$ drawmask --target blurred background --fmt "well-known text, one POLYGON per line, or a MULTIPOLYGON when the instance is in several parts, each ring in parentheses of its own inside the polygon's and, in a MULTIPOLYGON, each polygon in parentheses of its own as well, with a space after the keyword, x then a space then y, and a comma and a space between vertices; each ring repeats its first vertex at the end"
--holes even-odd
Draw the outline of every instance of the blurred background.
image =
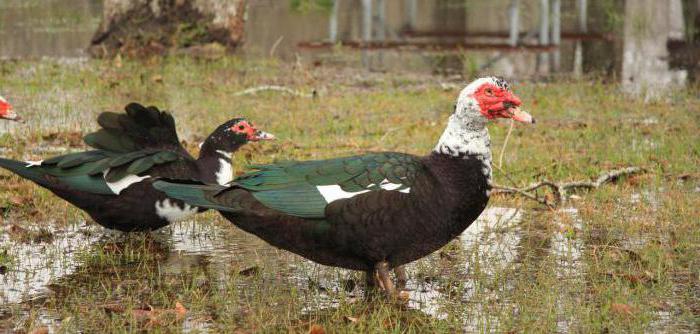
POLYGON ((493 73, 508 77, 526 78, 535 76, 592 74, 620 82, 627 91, 637 93, 653 90, 655 94, 697 80, 700 56, 700 0, 505 0, 487 1, 465 0, 204 0, 182 1, 126 0, 3 0, 0 4, 0 57, 13 59, 50 57, 57 58, 111 57, 122 52, 138 55, 183 52, 215 58, 220 53, 235 53, 248 57, 268 56, 310 64, 363 67, 373 71, 415 71, 469 78, 482 73, 493 73))

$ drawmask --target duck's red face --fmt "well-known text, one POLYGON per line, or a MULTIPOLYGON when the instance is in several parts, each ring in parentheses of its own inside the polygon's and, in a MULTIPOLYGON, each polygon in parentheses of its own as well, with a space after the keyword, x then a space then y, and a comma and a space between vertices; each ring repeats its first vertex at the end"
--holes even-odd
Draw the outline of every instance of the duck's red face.
POLYGON ((230 129, 233 132, 240 135, 245 135, 247 140, 251 141, 270 140, 275 139, 275 136, 269 133, 262 131, 258 130, 253 123, 245 120, 241 120, 233 125, 230 129))
POLYGON ((18 121, 19 119, 18 115, 14 112, 12 105, 9 104, 4 98, 0 96, 0 118, 18 121))
POLYGON ((481 112, 487 119, 502 118, 511 118, 514 120, 525 123, 534 123, 534 118, 529 114, 519 108, 522 103, 520 99, 508 89, 492 83, 485 83, 474 92, 474 97, 477 101, 480 107, 481 112))

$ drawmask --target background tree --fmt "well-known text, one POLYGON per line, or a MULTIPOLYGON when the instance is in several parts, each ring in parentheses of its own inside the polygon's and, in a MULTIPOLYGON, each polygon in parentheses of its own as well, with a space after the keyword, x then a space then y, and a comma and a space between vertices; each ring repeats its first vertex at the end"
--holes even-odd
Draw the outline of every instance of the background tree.
POLYGON ((134 56, 161 54, 181 49, 196 50, 208 49, 225 50, 233 50, 243 41, 246 0, 105 0, 102 21, 92 40, 89 50, 90 54, 97 57, 109 57, 119 53, 134 56))

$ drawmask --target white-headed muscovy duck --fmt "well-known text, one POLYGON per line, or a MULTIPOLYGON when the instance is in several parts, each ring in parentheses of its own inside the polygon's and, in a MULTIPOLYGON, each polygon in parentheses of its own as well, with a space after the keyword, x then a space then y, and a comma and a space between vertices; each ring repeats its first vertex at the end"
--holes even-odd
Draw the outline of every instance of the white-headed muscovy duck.
POLYGON ((242 118, 232 119, 219 126, 202 144, 199 157, 195 160, 182 146, 177 135, 174 120, 170 113, 131 102, 125 109, 125 114, 106 112, 99 115, 98 120, 101 129, 85 136, 84 140, 93 150, 54 157, 46 160, 24 162, 0 158, 0 166, 34 182, 88 213, 96 222, 105 227, 122 231, 144 231, 156 229, 195 213, 200 210, 176 199, 169 198, 152 187, 153 180, 159 177, 176 180, 220 184, 224 185, 232 180, 231 154, 248 142, 275 138, 270 134, 256 129, 253 124, 242 118))
POLYGON ((421 258, 437 250, 464 231, 483 211, 489 199, 491 187, 491 163, 490 140, 486 124, 493 118, 511 118, 519 122, 534 123, 534 119, 519 108, 521 100, 510 91, 508 83, 501 78, 487 77, 472 82, 462 90, 446 128, 432 152, 424 157, 392 152, 370 153, 356 156, 316 161, 294 161, 252 167, 258 170, 241 175, 230 186, 198 185, 159 181, 153 185, 171 197, 180 199, 194 206, 215 209, 237 226, 277 247, 293 252, 318 263, 367 272, 368 284, 373 281, 390 294, 396 292, 388 271, 421 258))
POLYGON ((1 119, 5 119, 17 121, 20 121, 21 119, 18 115, 14 110, 12 105, 4 98, 0 95, 0 117, 1 119))

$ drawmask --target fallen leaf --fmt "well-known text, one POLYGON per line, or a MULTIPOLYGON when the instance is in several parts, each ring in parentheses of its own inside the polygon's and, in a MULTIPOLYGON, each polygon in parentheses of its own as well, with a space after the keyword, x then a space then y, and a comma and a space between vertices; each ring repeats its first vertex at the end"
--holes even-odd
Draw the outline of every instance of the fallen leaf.
POLYGON ((634 314, 634 308, 631 306, 626 304, 618 303, 613 303, 611 306, 611 310, 615 313, 622 315, 629 316, 633 316, 634 314))
POLYGON ((48 334, 49 332, 49 328, 44 326, 45 327, 40 327, 30 332, 30 334, 48 334))
POLYGON ((178 320, 184 319, 184 318, 188 311, 178 300, 175 305, 175 309, 176 315, 178 320))
POLYGON ((321 325, 316 324, 312 324, 309 330, 309 334, 325 334, 325 330, 324 329, 321 325))
MULTIPOLYGON (((185 317, 188 311, 183 304, 178 301, 173 309, 158 309, 148 305, 148 308, 135 309, 131 310, 129 314, 138 322, 143 323, 145 322, 145 327, 150 327, 170 324, 176 321, 182 321, 185 317)), ((120 303, 109 303, 99 306, 109 313, 123 313, 127 311, 126 307, 120 303)))

